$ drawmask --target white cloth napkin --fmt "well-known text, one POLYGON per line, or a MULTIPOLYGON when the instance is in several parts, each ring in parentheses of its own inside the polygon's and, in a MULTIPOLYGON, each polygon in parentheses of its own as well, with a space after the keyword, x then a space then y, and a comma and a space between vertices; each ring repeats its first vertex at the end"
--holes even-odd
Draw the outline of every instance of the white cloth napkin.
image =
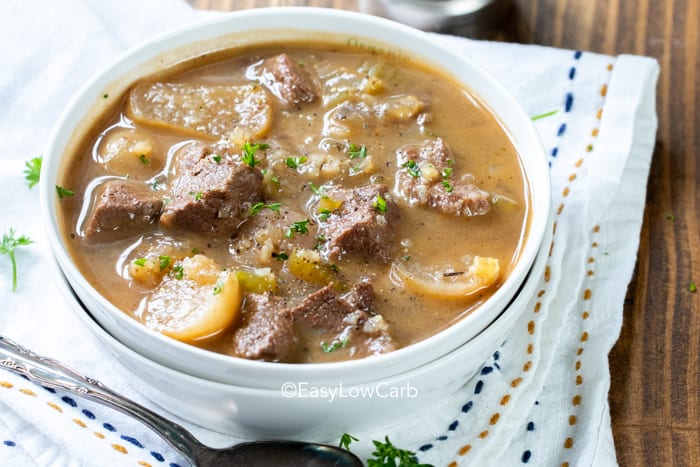
MULTIPOLYGON (((656 129, 655 93, 658 65, 653 59, 630 56, 611 57, 584 52, 511 44, 480 42, 434 35, 479 62, 505 84, 531 116, 556 112, 535 122, 550 158, 556 223, 550 256, 536 296, 501 348, 484 365, 479 373, 452 397, 426 410, 416 407, 415 417, 378 427, 374 433, 351 433, 362 439, 352 447, 364 458, 372 451, 371 440, 388 436, 397 445, 415 451, 422 462, 438 465, 616 465, 607 398, 610 380, 606 356, 620 333, 623 299, 635 262, 645 197, 646 182, 656 129), (417 436, 422 442, 401 443, 417 436)), ((112 356, 90 336, 62 298, 50 275, 36 188, 28 189, 23 174, 25 160, 41 155, 49 130, 72 95, 91 75, 125 49, 167 29, 202 17, 183 2, 169 0, 102 2, 97 0, 43 1, 3 0, 0 4, 0 184, 3 188, 0 234, 13 227, 36 242, 17 250, 19 281, 17 292, 12 292, 10 261, 0 256, 0 333, 40 353, 60 360, 150 408, 155 406, 140 396, 126 372, 114 362, 112 356)), ((45 390, 7 372, 0 372, 0 465, 9 466, 187 465, 184 459, 143 426, 115 412, 66 395, 45 390)), ((191 425, 169 414, 208 444, 223 446, 238 440, 191 425)))

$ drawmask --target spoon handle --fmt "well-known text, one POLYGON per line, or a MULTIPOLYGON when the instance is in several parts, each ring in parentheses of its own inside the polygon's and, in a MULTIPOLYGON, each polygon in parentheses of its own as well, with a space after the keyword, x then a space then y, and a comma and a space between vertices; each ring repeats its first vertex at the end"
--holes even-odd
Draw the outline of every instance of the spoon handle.
POLYGON ((194 465, 195 456, 201 445, 185 428, 164 418, 152 411, 114 392, 98 381, 83 375, 71 369, 60 362, 36 354, 30 350, 23 347, 6 337, 0 335, 0 367, 27 378, 33 382, 46 387, 65 391, 74 395, 88 399, 119 411, 137 419, 149 427, 186 458, 194 465))

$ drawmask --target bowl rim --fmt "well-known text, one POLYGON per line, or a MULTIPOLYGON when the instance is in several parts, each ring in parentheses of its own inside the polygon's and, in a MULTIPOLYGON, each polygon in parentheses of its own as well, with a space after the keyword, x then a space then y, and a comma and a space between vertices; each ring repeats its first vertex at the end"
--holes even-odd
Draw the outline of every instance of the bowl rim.
POLYGON ((446 348, 445 341, 453 342, 456 347, 466 342, 464 337, 479 317, 484 326, 491 322, 502 309, 493 310, 493 304, 503 300, 518 287, 515 277, 522 280, 532 264, 544 235, 551 206, 551 197, 547 159, 539 137, 529 117, 511 94, 494 78, 466 55, 450 49, 422 31, 385 19, 349 11, 308 7, 271 7, 240 11, 216 17, 208 17, 162 34, 124 53, 101 70, 74 96, 53 128, 46 147, 40 182, 40 205, 51 249, 57 257, 60 266, 71 280, 82 281, 83 285, 120 325, 140 327, 137 331, 160 345, 205 361, 236 368, 237 376, 252 375, 255 380, 270 380, 275 384, 279 378, 333 379, 353 374, 361 378, 368 368, 403 369, 416 366, 429 355, 436 356, 434 348, 446 348), (492 296, 473 311, 432 336, 389 353, 362 359, 337 362, 296 364, 256 361, 211 352, 170 338, 150 329, 113 305, 83 279, 63 243, 58 217, 58 202, 55 198, 54 184, 65 148, 78 129, 79 117, 85 117, 108 87, 148 61, 156 59, 180 47, 200 45, 204 42, 222 38, 224 33, 233 30, 239 35, 246 32, 284 28, 301 32, 311 28, 315 33, 347 35, 352 26, 363 32, 352 34, 366 40, 368 44, 386 43, 395 50, 404 51, 418 57, 418 61, 443 70, 470 90, 499 121, 509 135, 519 154, 527 180, 530 197, 530 222, 526 240, 521 247, 518 258, 509 276, 492 296), (459 78, 447 65, 454 62, 470 71, 470 84, 459 78), (494 106, 508 108, 508 116, 494 110, 494 106), (414 47, 410 52, 404 45, 404 41, 414 47), (440 57, 429 56, 439 50, 440 57), (530 152, 523 155, 523 146, 530 152), (488 312, 494 313, 489 317, 482 316, 488 312), (342 32, 336 32, 340 23, 342 32))

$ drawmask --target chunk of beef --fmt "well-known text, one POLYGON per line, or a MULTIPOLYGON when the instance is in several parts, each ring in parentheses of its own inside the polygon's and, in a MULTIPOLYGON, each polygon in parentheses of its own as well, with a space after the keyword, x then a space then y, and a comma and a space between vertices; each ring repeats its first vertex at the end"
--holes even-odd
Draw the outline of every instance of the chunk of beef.
POLYGON ((212 157, 212 149, 202 144, 197 143, 188 146, 175 163, 175 177, 169 184, 170 202, 166 204, 160 222, 165 227, 177 227, 192 231, 211 233, 218 235, 233 235, 247 216, 251 206, 262 199, 262 176, 259 170, 251 168, 240 160, 229 157, 212 157))
POLYGON ((346 189, 339 186, 328 189, 326 194, 331 199, 342 202, 342 206, 326 219, 319 224, 319 234, 327 240, 322 250, 328 257, 339 259, 346 255, 356 255, 369 259, 378 259, 384 263, 388 262, 392 241, 400 215, 398 206, 386 186, 378 184, 372 184, 359 187, 346 189))
POLYGON ((105 239, 114 238, 150 224, 156 223, 163 207, 163 201, 159 195, 140 182, 125 180, 112 180, 105 183, 93 209, 84 224, 84 235, 90 239, 100 238, 105 239))
POLYGON ((425 205, 447 214, 458 216, 462 215, 467 216, 481 215, 487 213, 490 209, 489 193, 475 186, 471 175, 465 175, 460 178, 453 176, 453 159, 449 149, 441 138, 436 138, 416 145, 412 144, 400 147, 397 151, 397 160, 400 168, 396 173, 396 181, 395 190, 411 205, 425 205))
POLYGON ((317 97, 317 92, 313 82, 309 76, 296 62, 293 58, 283 53, 265 60, 262 65, 260 79, 271 92, 285 103, 289 105, 297 106, 301 104, 314 101, 317 97))
POLYGON ((282 361, 292 352, 297 342, 297 338, 295 333, 293 317, 283 300, 270 294, 250 294, 246 299, 243 316, 243 322, 240 328, 235 331, 233 338, 233 347, 236 354, 244 358, 253 359, 262 359, 276 361, 282 361))
POLYGON ((353 356, 371 355, 394 350, 396 346, 388 331, 388 327, 382 316, 372 311, 373 289, 369 282, 363 282, 356 285, 345 295, 339 294, 331 284, 309 295, 298 305, 290 310, 298 326, 312 329, 318 333, 329 336, 329 340, 344 341, 353 356))

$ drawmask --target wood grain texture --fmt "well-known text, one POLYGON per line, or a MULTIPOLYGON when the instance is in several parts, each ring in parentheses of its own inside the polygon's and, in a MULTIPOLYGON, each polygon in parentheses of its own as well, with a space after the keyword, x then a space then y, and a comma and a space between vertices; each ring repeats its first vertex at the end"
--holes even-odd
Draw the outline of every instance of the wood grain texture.
MULTIPOLYGON (((610 407, 618 461, 621 466, 700 466, 700 293, 690 292, 690 283, 700 284, 700 114, 699 32, 700 26, 700 0, 513 0, 513 12, 502 28, 493 35, 498 39, 584 50, 613 55, 628 53, 655 57, 661 65, 657 101, 659 125, 648 185, 646 206, 637 264, 624 306, 624 321, 621 335, 609 358, 611 373, 610 407)), ((276 5, 306 5, 354 10, 358 7, 356 0, 189 0, 191 4, 204 9, 229 10, 276 5)))

